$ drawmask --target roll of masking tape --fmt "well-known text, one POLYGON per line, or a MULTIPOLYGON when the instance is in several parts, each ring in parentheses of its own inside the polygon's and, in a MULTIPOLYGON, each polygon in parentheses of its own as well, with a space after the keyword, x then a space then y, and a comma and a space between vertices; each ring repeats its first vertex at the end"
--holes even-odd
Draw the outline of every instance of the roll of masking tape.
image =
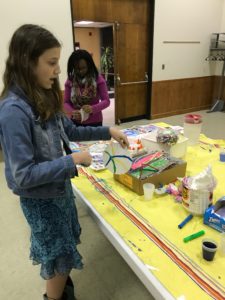
POLYGON ((225 152, 221 152, 220 155, 220 160, 221 162, 225 162, 225 152))

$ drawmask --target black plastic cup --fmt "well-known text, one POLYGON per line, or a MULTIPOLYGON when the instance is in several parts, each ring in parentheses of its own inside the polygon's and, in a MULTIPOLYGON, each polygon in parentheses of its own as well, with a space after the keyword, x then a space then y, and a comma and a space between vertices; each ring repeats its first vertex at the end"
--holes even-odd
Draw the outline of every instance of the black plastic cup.
POLYGON ((214 258, 215 254, 217 250, 217 244, 214 240, 208 239, 204 239, 202 242, 202 250, 203 258, 208 261, 212 261, 214 258))

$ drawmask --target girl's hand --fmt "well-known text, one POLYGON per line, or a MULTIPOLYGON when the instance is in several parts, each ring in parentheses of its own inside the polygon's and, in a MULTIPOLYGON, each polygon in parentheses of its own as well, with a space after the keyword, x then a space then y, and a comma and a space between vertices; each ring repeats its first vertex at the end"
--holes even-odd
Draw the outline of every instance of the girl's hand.
POLYGON ((125 148, 129 147, 129 143, 126 135, 116 128, 111 126, 109 130, 112 137, 113 138, 117 141, 118 141, 120 145, 124 148, 125 148))
POLYGON ((79 110, 74 110, 72 113, 72 119, 76 120, 77 121, 81 121, 81 115, 79 110))
POLYGON ((88 113, 92 113, 92 106, 90 105, 83 105, 82 108, 84 111, 84 112, 88 113))
POLYGON ((71 154, 74 164, 78 164, 82 165, 86 167, 90 166, 92 161, 92 158, 89 152, 88 151, 85 151, 81 152, 76 152, 71 154))

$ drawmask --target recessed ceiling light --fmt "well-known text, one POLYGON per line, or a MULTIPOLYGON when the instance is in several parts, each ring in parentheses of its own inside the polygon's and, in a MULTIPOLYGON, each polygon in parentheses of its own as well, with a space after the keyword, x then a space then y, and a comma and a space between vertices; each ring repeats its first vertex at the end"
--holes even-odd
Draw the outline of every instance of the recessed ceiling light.
POLYGON ((95 22, 89 21, 79 21, 74 23, 76 24, 74 25, 86 25, 94 23, 95 22))

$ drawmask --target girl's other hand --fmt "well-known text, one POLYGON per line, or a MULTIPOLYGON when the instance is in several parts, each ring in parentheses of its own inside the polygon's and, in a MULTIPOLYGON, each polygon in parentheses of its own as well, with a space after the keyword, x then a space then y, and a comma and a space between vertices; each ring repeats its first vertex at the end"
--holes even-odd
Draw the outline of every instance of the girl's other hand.
POLYGON ((120 145, 124 148, 128 148, 129 147, 129 143, 126 135, 122 132, 116 128, 111 126, 109 130, 112 137, 113 138, 117 141, 118 141, 120 145))
POLYGON ((92 158, 89 152, 88 151, 84 151, 82 152, 76 152, 71 154, 73 161, 75 165, 78 164, 82 165, 87 167, 91 165, 92 159, 92 158))
POLYGON ((72 119, 76 120, 77 121, 81 121, 81 115, 79 110, 74 110, 72 113, 72 119))
POLYGON ((84 111, 85 112, 90 114, 91 112, 92 114, 92 106, 90 105, 83 105, 82 108, 84 111))

